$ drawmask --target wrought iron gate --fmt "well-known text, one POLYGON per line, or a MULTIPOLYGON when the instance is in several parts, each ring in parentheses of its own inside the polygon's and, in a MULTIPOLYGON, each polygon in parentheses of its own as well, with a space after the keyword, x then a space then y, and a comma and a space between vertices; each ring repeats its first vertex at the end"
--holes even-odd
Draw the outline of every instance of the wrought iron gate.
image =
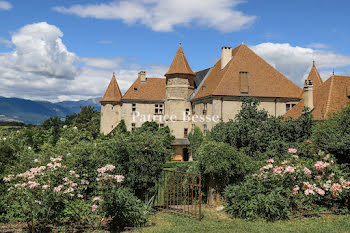
POLYGON ((198 218, 196 219, 201 220, 201 176, 197 174, 186 173, 177 171, 163 170, 161 178, 157 188, 157 197, 155 201, 155 206, 160 209, 167 211, 176 213, 191 217, 198 218))

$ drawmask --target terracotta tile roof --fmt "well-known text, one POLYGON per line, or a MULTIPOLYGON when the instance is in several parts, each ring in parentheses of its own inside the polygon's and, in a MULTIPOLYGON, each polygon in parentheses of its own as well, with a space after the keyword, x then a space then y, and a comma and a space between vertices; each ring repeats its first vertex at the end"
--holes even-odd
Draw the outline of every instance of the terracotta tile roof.
MULTIPOLYGON (((340 111, 346 104, 350 102, 349 94, 350 97, 350 76, 332 76, 320 86, 314 90, 313 101, 314 99, 314 110, 312 111, 313 119, 318 120, 326 119, 331 114, 340 111)), ((283 116, 287 118, 291 117, 295 119, 299 117, 302 113, 304 106, 304 101, 303 99, 283 116)))
POLYGON ((178 49, 170 67, 168 71, 165 75, 165 76, 173 74, 185 74, 194 76, 195 74, 188 63, 183 51, 181 44, 178 49))
POLYGON ((221 70, 221 59, 214 66, 211 72, 194 98, 194 99, 212 95, 244 96, 269 97, 276 97, 299 98, 302 93, 302 89, 295 84, 270 65, 261 58, 245 45, 243 44, 232 50, 232 58, 225 68, 221 70), (241 94, 239 87, 240 87, 239 74, 242 71, 247 71, 249 80, 249 90, 248 94, 241 94))
POLYGON ((146 82, 141 82, 139 77, 136 80, 128 90, 123 96, 122 99, 124 100, 128 99, 133 100, 164 100, 166 97, 166 79, 164 78, 148 78, 147 77, 146 82))
POLYGON ((115 75, 113 72, 113 76, 103 97, 100 101, 101 102, 117 102, 121 101, 122 95, 115 77, 115 75))
POLYGON ((308 77, 307 80, 311 80, 313 84, 313 88, 316 89, 321 85, 322 85, 323 81, 319 74, 319 73, 315 65, 315 63, 313 63, 313 65, 311 69, 308 77))

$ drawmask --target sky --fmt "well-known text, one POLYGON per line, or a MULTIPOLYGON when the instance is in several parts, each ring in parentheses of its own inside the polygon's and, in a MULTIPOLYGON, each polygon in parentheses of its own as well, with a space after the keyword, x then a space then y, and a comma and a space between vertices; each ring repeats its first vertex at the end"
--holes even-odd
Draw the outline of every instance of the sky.
POLYGON ((123 94, 135 80, 139 71, 145 70, 148 77, 163 77, 170 65, 180 42, 191 67, 195 72, 212 66, 220 58, 222 45, 234 47, 244 43, 284 75, 301 87, 314 61, 324 81, 335 71, 335 75, 350 75, 350 43, 349 16, 350 1, 344 0, 213 0, 109 0, 102 1, 92 0, 0 0, 0 96, 52 101, 79 100, 99 97, 103 96, 114 71, 123 94))

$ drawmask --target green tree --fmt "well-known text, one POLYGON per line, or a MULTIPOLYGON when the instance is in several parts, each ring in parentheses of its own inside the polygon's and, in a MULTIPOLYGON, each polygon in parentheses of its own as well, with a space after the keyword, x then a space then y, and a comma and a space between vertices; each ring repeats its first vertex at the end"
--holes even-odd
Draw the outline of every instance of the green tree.
POLYGON ((86 131, 91 137, 95 139, 99 134, 100 130, 100 113, 90 106, 83 106, 85 107, 81 107, 81 111, 78 114, 76 113, 69 115, 66 116, 65 125, 71 126, 73 127, 77 127, 78 129, 86 131))
POLYGON ((188 134, 188 139, 190 142, 190 148, 192 152, 193 159, 196 160, 196 157, 197 151, 201 145, 204 139, 203 133, 202 132, 198 126, 196 126, 193 131, 194 132, 190 132, 189 136, 188 134))
POLYGON ((312 135, 311 140, 316 148, 323 150, 332 154, 336 157, 339 163, 345 163, 350 164, 350 109, 350 105, 348 105, 342 109, 342 111, 337 114, 335 114, 328 119, 320 122, 314 126, 312 135))

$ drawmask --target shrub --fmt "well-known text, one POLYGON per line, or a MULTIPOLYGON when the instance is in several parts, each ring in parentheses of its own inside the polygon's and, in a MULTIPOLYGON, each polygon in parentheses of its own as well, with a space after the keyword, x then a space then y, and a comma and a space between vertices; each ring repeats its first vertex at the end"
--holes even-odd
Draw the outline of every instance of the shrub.
POLYGON ((306 159, 300 158, 297 154, 297 149, 290 148, 285 160, 277 161, 271 158, 266 161, 265 165, 260 168, 258 173, 252 175, 241 184, 228 187, 225 191, 225 195, 227 212, 236 217, 252 219, 260 217, 268 220, 287 219, 293 213, 311 213, 326 209, 337 211, 343 208, 347 207, 347 201, 350 189, 350 182, 346 176, 335 162, 333 157, 329 154, 320 153, 306 159))
POLYGON ((220 192, 229 184, 236 183, 244 179, 245 176, 250 173, 252 163, 251 159, 227 144, 222 142, 207 141, 202 144, 198 151, 197 157, 198 161, 198 167, 201 175, 202 175, 205 185, 214 180, 217 185, 216 189, 220 192))
POLYGON ((348 105, 339 113, 334 115, 327 120, 322 121, 315 125, 311 139, 315 146, 316 147, 322 150, 335 155, 339 163, 350 163, 350 131, 349 127, 347 127, 350 123, 350 105, 348 105))
MULTIPOLYGON (((146 207, 127 189, 120 186, 124 180, 124 176, 120 175, 114 175, 115 166, 109 164, 96 170, 97 175, 95 179, 97 184, 91 195, 86 192, 89 182, 89 178, 90 174, 79 174, 74 170, 70 168, 63 163, 63 156, 59 156, 51 159, 46 165, 34 167, 23 173, 9 175, 2 180, 8 183, 9 197, 8 201, 11 203, 12 213, 18 213, 22 212, 19 217, 26 220, 31 231, 35 230, 37 224, 47 225, 47 223, 54 223, 63 220, 68 221, 72 221, 79 224, 88 225, 92 228, 98 228, 105 217, 112 218, 111 224, 114 228, 121 229, 128 225, 138 225, 146 222, 148 214, 146 207)), ((37 164, 41 161, 35 161, 37 164)))

